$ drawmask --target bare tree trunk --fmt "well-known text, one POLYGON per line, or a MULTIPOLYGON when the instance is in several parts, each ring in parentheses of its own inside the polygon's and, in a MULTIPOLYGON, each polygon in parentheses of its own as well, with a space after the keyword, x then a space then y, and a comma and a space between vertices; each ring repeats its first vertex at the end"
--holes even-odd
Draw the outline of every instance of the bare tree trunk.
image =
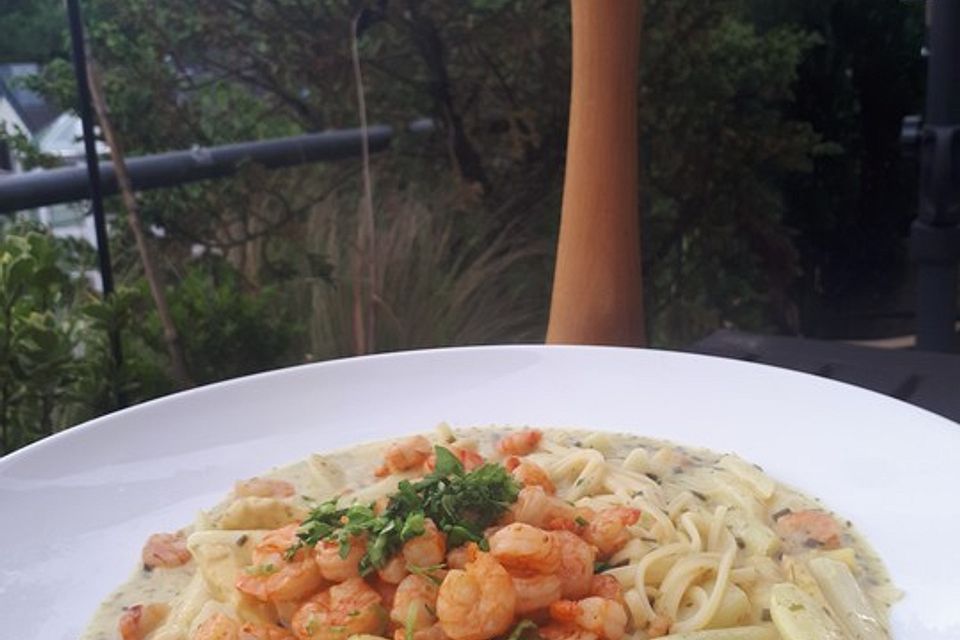
POLYGON ((171 372, 175 382, 181 388, 187 388, 195 385, 188 371, 176 327, 170 314, 161 275, 155 266, 143 227, 138 205, 127 170, 123 151, 111 123, 101 85, 99 74, 92 59, 88 64, 88 72, 90 88, 93 105, 109 149, 122 199, 127 210, 129 223, 136 242, 141 261, 163 330, 164 340, 171 363, 171 372))
POLYGON ((480 156, 470 140, 461 115, 457 109, 454 100, 440 33, 436 25, 430 17, 420 10, 420 0, 408 0, 405 6, 409 16, 407 20, 412 32, 415 45, 429 72, 429 81, 428 90, 447 129, 448 137, 448 148, 458 176, 469 184, 480 187, 483 193, 490 193, 491 186, 480 156))
POLYGON ((351 50, 362 138, 363 194, 360 209, 360 218, 357 229, 357 258, 354 271, 353 310, 354 348, 357 355, 375 351, 375 301, 378 295, 378 288, 376 280, 376 234, 373 204, 372 181, 367 133, 367 120, 364 89, 358 46, 358 15, 351 23, 351 50))

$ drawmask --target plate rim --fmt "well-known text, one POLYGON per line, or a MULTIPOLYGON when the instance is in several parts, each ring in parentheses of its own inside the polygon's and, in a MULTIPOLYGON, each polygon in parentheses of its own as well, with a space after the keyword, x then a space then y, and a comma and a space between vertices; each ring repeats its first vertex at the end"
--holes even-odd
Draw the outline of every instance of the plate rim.
MULTIPOLYGON (((96 418, 34 443, 0 459, 0 477, 22 464, 29 464, 34 456, 41 460, 47 455, 63 455, 63 446, 70 447, 72 439, 79 438, 115 421, 127 422, 132 414, 148 411, 155 416, 164 411, 166 405, 176 405, 186 400, 248 385, 277 384, 271 379, 291 376, 295 378, 306 371, 324 372, 341 367, 368 367, 382 361, 415 358, 442 358, 428 363, 441 368, 451 368, 457 357, 471 358, 471 354, 483 353, 494 357, 498 353, 535 352, 548 360, 552 358, 564 359, 563 353, 576 353, 580 357, 589 357, 592 353, 614 358, 607 361, 615 369, 637 357, 638 371, 644 372, 640 365, 663 359, 686 363, 681 369, 699 361, 727 371, 743 371, 748 376, 757 376, 758 372, 767 371, 784 381, 793 380, 806 387, 807 392, 816 392, 817 388, 832 389, 834 394, 853 395, 859 398, 853 404, 864 403, 868 406, 895 408, 912 422, 904 427, 921 427, 954 440, 960 437, 960 429, 956 423, 940 415, 895 398, 851 384, 763 363, 750 362, 710 355, 655 349, 606 346, 519 344, 515 345, 488 345, 390 352, 357 357, 349 357, 276 369, 247 376, 243 376, 165 396, 96 418)), ((692 446, 704 446, 716 451, 721 450, 705 442, 698 442, 679 435, 668 437, 652 434, 643 434, 692 446)), ((799 487, 809 496, 820 496, 818 492, 810 487, 799 487)), ((795 486, 788 478, 773 475, 777 481, 795 486)), ((830 503, 835 499, 825 493, 822 497, 830 503)), ((629 426, 625 423, 618 430, 627 432, 629 426)), ((861 529, 870 544, 870 533, 861 529)), ((385 433, 377 439, 393 437, 385 433)), ((499 376, 497 372, 482 375, 499 376)), ((562 428, 560 423, 549 425, 562 428)), ((312 374, 322 376, 330 373, 312 374)))
POLYGON ((960 438, 960 423, 927 409, 895 397, 845 381, 837 380, 772 364, 742 360, 718 355, 695 353, 661 348, 603 345, 518 343, 512 344, 474 345, 389 351, 355 356, 344 356, 316 362, 303 363, 235 377, 174 392, 114 411, 61 430, 0 457, 0 475, 7 465, 19 463, 20 458, 36 454, 43 447, 53 446, 114 420, 123 419, 132 412, 154 409, 162 404, 179 401, 200 394, 215 393, 221 389, 255 383, 275 377, 290 376, 307 369, 323 369, 341 366, 361 366, 365 363, 402 358, 444 355, 473 352, 520 351, 571 352, 592 351, 604 353, 646 353, 664 354, 670 357, 722 361, 736 367, 755 368, 759 367, 807 380, 814 380, 830 385, 839 385, 849 391, 861 392, 918 412, 926 417, 941 422, 948 428, 956 427, 960 438))

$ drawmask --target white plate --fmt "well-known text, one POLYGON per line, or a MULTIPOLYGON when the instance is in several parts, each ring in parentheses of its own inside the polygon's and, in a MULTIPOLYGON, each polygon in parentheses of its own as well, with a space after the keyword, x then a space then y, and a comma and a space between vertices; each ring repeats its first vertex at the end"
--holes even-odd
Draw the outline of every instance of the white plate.
POLYGON ((74 640, 99 602, 131 572, 147 535, 181 526, 226 494, 234 481, 301 458, 310 452, 426 429, 445 419, 455 425, 500 423, 590 427, 634 432, 738 454, 763 466, 771 475, 817 497, 855 523, 884 559, 894 581, 907 595, 892 611, 896 639, 960 639, 960 513, 956 493, 960 486, 960 426, 930 413, 858 388, 775 368, 701 356, 645 350, 573 347, 491 347, 401 353, 310 365, 231 381, 161 399, 87 423, 0 460, 0 636, 49 640, 74 640))

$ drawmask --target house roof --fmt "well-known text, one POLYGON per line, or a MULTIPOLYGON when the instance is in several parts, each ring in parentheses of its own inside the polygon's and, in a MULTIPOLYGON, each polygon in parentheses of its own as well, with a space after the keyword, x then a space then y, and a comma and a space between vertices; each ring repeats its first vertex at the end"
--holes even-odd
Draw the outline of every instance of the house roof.
POLYGON ((38 74, 41 68, 35 63, 7 63, 0 65, 0 98, 5 99, 10 103, 28 129, 30 134, 35 135, 57 118, 59 111, 51 105, 41 96, 35 92, 20 85, 16 79, 38 74))
MULTIPOLYGON (((36 136, 35 143, 39 150, 45 154, 66 158, 79 158, 83 156, 85 151, 83 139, 82 124, 80 118, 71 111, 66 111, 61 114, 36 136)), ((103 155, 109 153, 109 148, 103 141, 98 139, 95 143, 98 155, 103 155)))

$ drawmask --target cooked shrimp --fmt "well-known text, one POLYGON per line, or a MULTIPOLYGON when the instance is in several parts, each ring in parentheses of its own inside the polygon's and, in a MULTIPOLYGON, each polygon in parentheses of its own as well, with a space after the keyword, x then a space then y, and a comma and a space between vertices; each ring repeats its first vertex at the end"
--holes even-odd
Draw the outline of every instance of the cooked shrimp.
POLYGON ((579 533, 582 529, 575 521, 567 518, 553 518, 547 522, 544 528, 551 531, 566 531, 574 533, 579 533))
POLYGON ((590 595, 596 596, 615 601, 625 606, 622 584, 613 576, 600 574, 601 575, 594 575, 591 580, 590 591, 590 595))
POLYGON ((550 574, 538 574, 528 575, 511 573, 511 577, 516 594, 516 615, 524 614, 545 609, 553 602, 562 598, 562 581, 558 575, 550 574))
POLYGON ((552 534, 557 541, 561 551, 561 566, 559 572, 561 580, 562 597, 573 599, 585 597, 590 593, 596 557, 596 548, 589 544, 573 533, 566 531, 556 531, 552 534))
POLYGON ((552 532, 543 530, 531 525, 517 522, 501 528, 489 538, 490 552, 510 572, 524 572, 542 574, 550 574, 556 572, 561 564, 561 549, 552 532))
POLYGON ((598 512, 586 528, 583 536, 585 540, 597 547, 601 558, 608 557, 624 546, 629 540, 631 536, 626 526, 634 524, 639 520, 641 513, 638 509, 623 507, 611 507, 598 512))
POLYGON ((406 562, 402 554, 398 554, 392 558, 380 569, 377 572, 378 577, 385 582, 395 585, 399 584, 409 573, 406 567, 406 562))
POLYGON ((405 628, 411 628, 415 631, 433 626, 437 621, 435 614, 438 591, 438 586, 433 580, 417 574, 413 574, 408 576, 398 585, 390 615, 391 621, 405 628))
POLYGON ((505 435, 497 444, 497 448, 503 455, 527 455, 536 449, 540 442, 543 434, 540 430, 532 429, 526 429, 505 435))
POLYGON ((299 525, 293 524, 267 533, 252 552, 253 564, 245 569, 236 582, 237 589, 261 601, 268 602, 299 600, 310 596, 323 586, 323 578, 311 552, 306 548, 299 548, 291 558, 286 557, 287 552, 298 540, 296 534, 299 525))
POLYGON ((545 528, 549 530, 563 530, 570 531, 579 535, 583 533, 585 528, 596 515, 594 511, 587 507, 578 506, 573 508, 573 511, 564 516, 554 517, 548 521, 545 528))
POLYGON ((377 577, 367 581, 369 585, 380 595, 382 604, 385 610, 388 611, 392 608, 395 595, 398 585, 386 582, 377 577))
POLYGON ((294 640, 294 636, 287 629, 271 624, 240 623, 221 613, 215 613, 202 622, 191 637, 191 640, 294 640))
POLYGON ((463 465, 466 471, 471 471, 483 465, 486 460, 478 452, 468 449, 458 449, 456 452, 458 457, 463 465))
POLYGON ((299 640, 345 640, 352 635, 361 634, 379 635, 386 629, 387 617, 381 603, 381 596, 359 577, 353 577, 318 594, 309 600, 294 614, 291 625, 295 637, 299 640))
MULTIPOLYGON (((446 448, 454 454, 463 465, 464 469, 469 472, 482 465, 485 461, 482 455, 470 449, 453 446, 447 446, 446 448)), ((435 453, 431 453, 426 459, 424 463, 425 470, 429 472, 435 470, 436 461, 436 457, 435 453)))
POLYGON ((446 564, 449 569, 464 569, 469 559, 468 547, 464 546, 460 546, 449 551, 446 556, 446 564))
POLYGON ((192 636, 191 640, 238 640, 239 630, 236 621, 221 613, 215 613, 202 622, 197 628, 192 636))
POLYGON ((152 603, 144 605, 139 604, 124 608, 124 612, 119 619, 118 628, 122 640, 142 640, 164 621, 169 612, 169 606, 163 603, 152 603))
POLYGON ((786 541, 796 546, 821 547, 827 549, 834 549, 841 546, 842 529, 835 519, 824 511, 816 510, 804 510, 786 514, 776 519, 775 528, 778 534, 786 541))
POLYGON ((504 632, 512 625, 516 603, 516 594, 510 575, 491 554, 479 552, 475 544, 470 544, 470 559, 464 570, 450 570, 439 589, 437 603, 437 614, 443 632, 453 640, 486 640, 504 632))
POLYGON ((561 623, 572 624, 585 631, 596 634, 600 638, 608 640, 618 640, 624 636, 627 623, 627 614, 623 606, 615 601, 600 597, 592 596, 578 601, 568 600, 559 600, 550 605, 550 613, 552 618, 561 623))
MULTIPOLYGON (((439 623, 424 629, 417 630, 413 632, 412 640, 449 640, 448 636, 444 633, 439 623)), ((394 633, 394 640, 407 640, 407 634, 405 628, 398 628, 394 633)))
POLYGON ((539 486, 543 488, 546 493, 553 495, 556 491, 555 486, 545 469, 532 462, 521 460, 515 456, 511 456, 504 461, 505 468, 510 471, 513 478, 525 486, 539 486))
POLYGON ((293 496, 295 492, 295 488, 293 484, 280 480, 255 477, 244 481, 238 481, 235 485, 234 492, 237 497, 252 497, 283 498, 293 496))
POLYGON ((542 486, 526 486, 520 490, 517 500, 508 512, 508 517, 514 521, 524 523, 543 528, 556 519, 573 519, 575 515, 574 507, 559 498, 547 494, 542 486))
POLYGON ((151 570, 158 567, 169 568, 180 566, 189 562, 192 557, 187 547, 186 536, 182 531, 175 533, 158 533, 150 536, 142 549, 142 558, 145 569, 151 570))
POLYGON ((391 444, 387 449, 384 455, 384 464, 374 472, 379 478, 391 474, 416 468, 423 464, 432 453, 432 445, 424 436, 414 436, 391 444))
POLYGON ((285 628, 269 624, 263 624, 245 623, 239 628, 238 640, 295 640, 293 634, 285 628))
POLYGON ((560 624, 551 624, 538 628, 538 635, 545 640, 599 640, 596 634, 580 629, 574 625, 560 624))
POLYGON ((429 567, 443 563, 446 552, 446 535, 439 531, 432 519, 426 518, 424 522, 424 533, 409 540, 404 544, 402 552, 403 558, 407 565, 418 567, 429 567))
POLYGON ((349 578, 360 576, 359 564, 366 552, 366 542, 363 537, 357 536, 350 539, 346 557, 342 557, 340 553, 340 543, 334 540, 324 540, 317 544, 315 554, 316 563, 323 577, 327 580, 335 582, 341 582, 349 578))

